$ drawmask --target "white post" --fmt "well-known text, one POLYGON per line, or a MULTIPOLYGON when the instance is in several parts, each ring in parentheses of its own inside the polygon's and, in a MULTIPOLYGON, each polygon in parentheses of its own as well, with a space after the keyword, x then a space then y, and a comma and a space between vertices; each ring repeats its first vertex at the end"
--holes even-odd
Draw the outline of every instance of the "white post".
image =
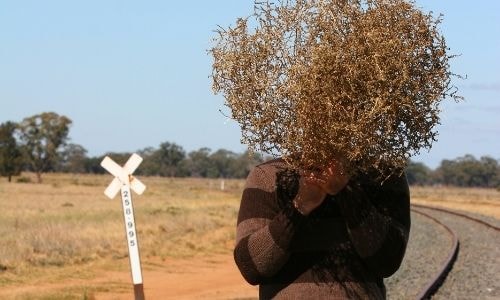
POLYGON ((135 220, 132 201, 131 188, 138 194, 142 194, 146 187, 136 178, 131 175, 143 160, 138 154, 133 154, 123 168, 106 156, 100 165, 115 177, 105 191, 105 195, 113 199, 120 190, 121 193, 122 205, 129 256, 133 285, 134 283, 134 294, 136 300, 145 300, 143 288, 142 272, 141 268, 138 241, 136 231, 135 220))
POLYGON ((130 189, 130 187, 124 184, 121 188, 121 194, 125 227, 127 242, 128 246, 130 263, 132 275, 132 280, 134 285, 138 284, 142 284, 142 276, 138 243, 135 224, 135 220, 130 189))

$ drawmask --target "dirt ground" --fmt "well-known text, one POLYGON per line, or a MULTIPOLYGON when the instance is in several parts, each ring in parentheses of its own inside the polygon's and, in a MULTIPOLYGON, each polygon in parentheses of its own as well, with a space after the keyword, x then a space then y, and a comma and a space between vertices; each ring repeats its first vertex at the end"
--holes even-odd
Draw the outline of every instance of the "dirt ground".
MULTIPOLYGON (((151 263, 150 259, 142 268, 143 272, 145 299, 258 299, 258 287, 249 285, 242 277, 233 262, 232 254, 207 257, 198 257, 186 259, 168 259, 151 263)), ((73 279, 69 276, 58 283, 47 283, 42 281, 38 284, 30 285, 14 285, 0 291, 0 299, 33 299, 45 294, 54 296, 44 296, 40 299, 74 299, 74 297, 62 297, 64 290, 76 290, 84 297, 77 299, 114 300, 126 300, 134 298, 131 276, 128 270, 128 260, 124 259, 116 262, 127 266, 126 271, 101 271, 97 277, 86 279, 73 279), (88 287, 88 292, 82 293, 84 286, 88 287)))
MULTIPOLYGON (((258 288, 250 285, 243 279, 234 263, 233 259, 231 255, 220 255, 214 257, 204 258, 178 259, 174 260, 168 259, 158 264, 154 267, 149 267, 143 270, 144 286, 145 299, 258 299, 258 288)), ((112 300, 133 298, 133 292, 131 287, 130 291, 122 293, 98 293, 94 294, 95 299, 112 300)), ((131 282, 129 273, 107 273, 103 282, 109 281, 118 282, 131 282)))

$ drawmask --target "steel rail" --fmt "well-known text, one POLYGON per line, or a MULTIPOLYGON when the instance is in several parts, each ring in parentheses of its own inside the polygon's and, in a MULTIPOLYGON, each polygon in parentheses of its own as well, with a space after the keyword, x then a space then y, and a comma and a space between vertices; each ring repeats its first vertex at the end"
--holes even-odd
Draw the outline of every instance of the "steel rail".
POLYGON ((428 218, 443 227, 452 237, 452 246, 448 255, 439 272, 435 276, 422 290, 417 297, 417 299, 429 299, 439 288, 444 281, 451 270, 459 252, 459 238, 455 232, 436 218, 420 210, 416 210, 416 208, 438 211, 458 216, 483 225, 496 231, 500 231, 499 227, 480 219, 470 216, 466 214, 454 211, 439 207, 428 206, 419 204, 412 204, 412 211, 428 218))
POLYGON ((497 231, 500 231, 500 227, 494 225, 483 220, 470 216, 466 214, 451 210, 439 207, 422 205, 420 204, 412 204, 413 207, 435 210, 459 216, 481 224, 486 226, 497 231))
POLYGON ((455 261, 457 257, 459 249, 459 242, 458 237, 454 231, 444 224, 437 219, 421 211, 411 208, 412 211, 426 217, 441 226, 451 235, 452 239, 452 245, 449 253, 445 261, 439 271, 427 284, 421 291, 418 295, 416 299, 429 299, 439 288, 452 268, 455 261))

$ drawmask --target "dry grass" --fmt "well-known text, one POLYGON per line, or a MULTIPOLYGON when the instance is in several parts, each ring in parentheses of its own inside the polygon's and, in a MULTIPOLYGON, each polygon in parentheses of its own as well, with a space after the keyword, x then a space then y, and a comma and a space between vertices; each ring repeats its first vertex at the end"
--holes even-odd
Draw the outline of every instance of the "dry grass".
MULTIPOLYGON (((109 200, 103 194, 103 190, 111 180, 110 176, 46 174, 43 184, 0 182, 0 298, 33 299, 73 299, 92 298, 91 294, 109 291, 118 292, 128 288, 128 282, 108 282, 99 284, 91 280, 108 272, 128 273, 128 262, 120 199, 109 200), (48 288, 44 293, 41 289, 42 285, 48 288)), ((197 259, 218 255, 230 257, 234 241, 235 225, 244 180, 225 180, 226 191, 220 191, 220 180, 192 179, 140 178, 148 186, 144 196, 134 196, 134 202, 143 269, 157 268, 166 259, 171 261, 193 257, 197 259)), ((414 202, 451 206, 455 208, 476 211, 481 208, 486 215, 495 211, 500 219, 500 192, 493 190, 444 188, 415 188, 411 190, 414 202)), ((168 270, 168 272, 181 272, 184 270, 168 270)), ((29 177, 33 174, 22 174, 29 177)))
POLYGON ((493 189, 471 188, 441 187, 412 187, 411 192, 412 202, 415 203, 431 205, 477 213, 494 217, 500 220, 500 191, 493 189))
MULTIPOLYGON (((0 232, 2 239, 0 246, 0 290, 12 285, 35 285, 41 281, 45 283, 57 283, 62 279, 87 278, 102 269, 123 270, 128 269, 127 253, 120 201, 118 197, 112 201, 104 196, 103 190, 111 180, 110 176, 48 174, 44 176, 44 184, 0 182, 0 232)), ((244 182, 240 180, 225 180, 225 191, 220 191, 220 180, 148 178, 141 179, 148 186, 144 196, 134 196, 134 206, 142 260, 147 265, 148 261, 155 262, 159 259, 230 253, 233 245, 236 219, 240 195, 244 182)), ((22 174, 29 177, 33 174, 22 174)))

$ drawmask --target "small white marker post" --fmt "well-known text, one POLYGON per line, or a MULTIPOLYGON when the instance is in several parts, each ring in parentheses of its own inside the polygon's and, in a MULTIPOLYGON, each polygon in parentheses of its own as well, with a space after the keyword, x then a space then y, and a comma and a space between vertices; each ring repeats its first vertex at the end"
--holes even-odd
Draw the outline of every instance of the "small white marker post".
POLYGON ((133 284, 134 284, 134 294, 136 300, 141 300, 145 299, 144 295, 142 275, 137 235, 136 234, 135 221, 131 193, 131 189, 140 195, 145 191, 145 185, 136 178, 132 176, 133 173, 142 161, 141 157, 134 153, 129 159, 123 167, 120 166, 109 157, 105 157, 100 165, 115 177, 104 192, 106 196, 112 199, 121 191, 121 195, 126 233, 133 284))

